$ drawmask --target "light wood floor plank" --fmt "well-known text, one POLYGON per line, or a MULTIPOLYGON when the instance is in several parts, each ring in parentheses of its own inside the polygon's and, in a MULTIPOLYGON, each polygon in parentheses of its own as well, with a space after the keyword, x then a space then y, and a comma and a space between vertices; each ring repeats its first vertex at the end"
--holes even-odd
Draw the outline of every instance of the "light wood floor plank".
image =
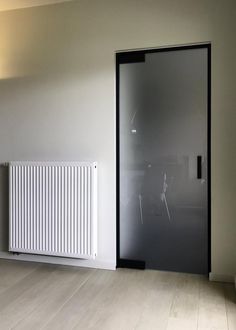
POLYGON ((18 282, 38 267, 39 267, 39 264, 35 263, 19 262, 8 260, 0 259, 0 293, 2 292, 11 286, 18 282))
POLYGON ((154 281, 149 281, 149 286, 145 285, 146 298, 143 302, 142 307, 143 309, 141 315, 137 324, 135 328, 137 330, 143 330, 148 329, 152 330, 157 329, 157 325, 159 330, 165 330, 167 326, 168 319, 172 304, 176 289, 180 284, 182 280, 181 276, 176 273, 163 272, 153 271, 146 271, 146 276, 151 272, 154 277, 154 281))
POLYGON ((11 295, 15 297, 13 300, 9 301, 7 305, 3 305, 0 312, 1 327, 4 329, 10 329, 18 322, 36 307, 42 300, 42 292, 46 292, 50 283, 50 277, 55 270, 55 267, 41 266, 34 271, 22 280, 16 284, 8 290, 4 291, 5 297, 7 300, 7 295, 11 290, 11 295))
POLYGON ((197 330, 197 323, 195 320, 185 319, 178 318, 172 317, 171 316, 168 320, 167 330, 197 330))
POLYGON ((103 271, 97 270, 90 276, 88 280, 71 298, 45 327, 45 329, 70 329, 74 328, 79 321, 81 317, 88 315, 91 307, 97 299, 98 295, 112 282, 114 275, 112 271, 103 271))
POLYGON ((228 324, 228 329, 231 330, 236 330, 236 292, 235 288, 233 284, 226 284, 224 285, 225 295, 226 305, 226 309, 228 324))
POLYGON ((85 330, 89 329, 98 330, 186 330, 236 330, 236 294, 233 285, 209 282, 205 276, 146 270, 145 271, 122 269, 115 271, 108 271, 76 268, 51 265, 0 260, 0 330, 35 330, 39 329, 54 330, 85 330))
POLYGON ((39 294, 41 297, 34 302, 35 308, 18 323, 16 325, 13 329, 24 330, 41 329, 62 307, 73 295, 76 291, 89 277, 93 271, 86 269, 80 269, 73 267, 58 267, 47 280, 47 284, 39 294))
POLYGON ((199 302, 198 328, 200 330, 205 329, 228 330, 228 323, 226 311, 226 303, 224 293, 224 284, 212 282, 201 283, 199 302))
MULTIPOLYGON (((104 330, 113 328, 114 329, 133 329, 135 328, 143 310, 143 303, 148 293, 147 289, 154 277, 146 276, 145 272, 143 272, 132 270, 119 270, 112 273, 111 279, 98 294, 94 300, 92 301, 86 314, 78 316, 77 324, 73 329, 93 329, 104 330)), ((87 285, 89 285, 88 281, 87 285)))
MULTIPOLYGON (((32 287, 37 284, 40 277, 45 277, 48 273, 52 271, 53 267, 48 267, 48 265, 37 265, 37 267, 22 278, 20 276, 19 280, 0 293, 0 313, 4 310, 11 304, 17 300, 21 295, 31 287, 32 287)), ((18 272, 17 266, 14 270, 16 277, 18 272)))

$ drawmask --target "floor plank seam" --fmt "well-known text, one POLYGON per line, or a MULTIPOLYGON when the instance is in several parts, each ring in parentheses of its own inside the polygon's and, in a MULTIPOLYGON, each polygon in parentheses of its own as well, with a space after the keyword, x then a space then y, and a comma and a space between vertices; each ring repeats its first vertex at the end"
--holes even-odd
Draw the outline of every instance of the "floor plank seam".
POLYGON ((165 328, 165 330, 167 330, 169 325, 169 321, 171 317, 171 313, 175 300, 175 299, 177 295, 178 290, 179 289, 175 288, 173 293, 172 300, 171 304, 170 304, 168 316, 165 328))
POLYGON ((227 325, 227 329, 230 330, 229 323, 229 317, 227 305, 226 300, 227 302, 226 297, 227 299, 226 295, 226 291, 225 293, 226 289, 224 285, 224 297, 225 309, 226 313, 227 325))
POLYGON ((200 304, 200 299, 201 287, 199 282, 198 293, 198 304, 197 319, 197 324, 196 329, 198 330, 199 326, 199 318, 200 304))
MULTIPOLYGON (((174 302, 174 300, 176 296, 178 290, 179 289, 175 288, 173 294, 172 301, 170 305, 168 316, 168 318, 171 317, 171 312, 174 302)), ((168 322, 166 327, 167 329, 168 326, 168 322)))

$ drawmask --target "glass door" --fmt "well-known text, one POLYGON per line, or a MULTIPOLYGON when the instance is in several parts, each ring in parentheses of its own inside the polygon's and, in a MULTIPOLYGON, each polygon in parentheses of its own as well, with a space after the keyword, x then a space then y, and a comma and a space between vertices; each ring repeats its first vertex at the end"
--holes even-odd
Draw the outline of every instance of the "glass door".
POLYGON ((146 268, 154 269, 196 273, 208 273, 208 118, 208 46, 186 47, 155 51, 122 53, 117 54, 118 85, 119 137, 119 250, 119 262, 144 261, 146 268))

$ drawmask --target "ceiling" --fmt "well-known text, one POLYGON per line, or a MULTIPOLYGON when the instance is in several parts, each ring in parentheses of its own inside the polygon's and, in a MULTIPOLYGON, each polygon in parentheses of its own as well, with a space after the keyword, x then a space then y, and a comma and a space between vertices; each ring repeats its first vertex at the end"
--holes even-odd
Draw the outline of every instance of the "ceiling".
POLYGON ((15 9, 31 7, 38 6, 46 5, 50 4, 54 4, 64 2, 73 1, 71 0, 0 0, 0 11, 12 10, 15 9))

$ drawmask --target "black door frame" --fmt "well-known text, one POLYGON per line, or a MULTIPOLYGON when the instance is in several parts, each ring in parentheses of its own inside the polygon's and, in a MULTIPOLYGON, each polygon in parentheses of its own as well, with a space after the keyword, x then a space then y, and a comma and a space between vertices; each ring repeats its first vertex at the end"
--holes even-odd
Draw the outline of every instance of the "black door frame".
POLYGON ((145 62, 145 54, 160 52, 166 52, 180 50, 196 49, 203 48, 207 49, 208 62, 207 83, 208 87, 207 96, 207 148, 208 164, 207 168, 208 182, 207 186, 208 192, 208 274, 211 270, 211 43, 203 43, 199 44, 196 44, 167 47, 138 50, 119 52, 116 53, 116 267, 138 268, 142 269, 146 267, 144 261, 125 260, 121 260, 120 255, 120 124, 119 126, 120 120, 120 76, 119 65, 124 63, 145 62))

